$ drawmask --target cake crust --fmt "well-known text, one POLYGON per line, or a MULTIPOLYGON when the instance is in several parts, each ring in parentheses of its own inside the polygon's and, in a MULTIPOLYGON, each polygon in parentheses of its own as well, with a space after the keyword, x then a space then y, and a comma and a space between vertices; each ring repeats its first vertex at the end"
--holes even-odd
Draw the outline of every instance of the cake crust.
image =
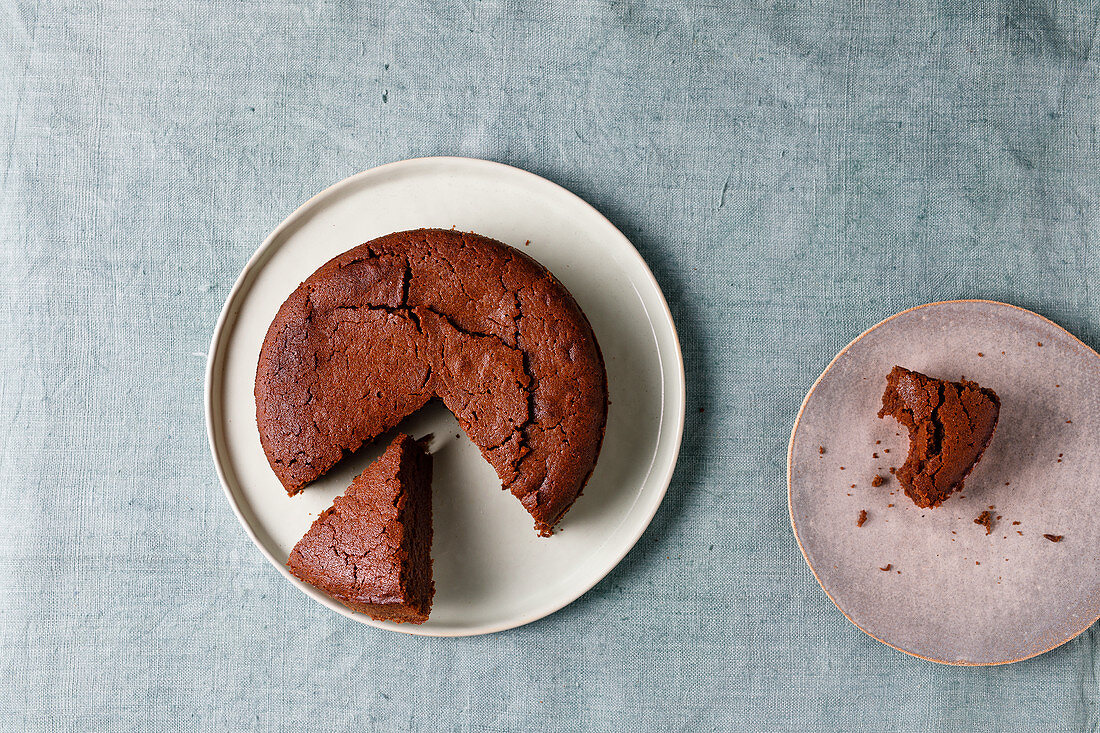
POLYGON ((514 248, 476 234, 424 228, 387 235, 358 246, 323 265, 293 292, 272 321, 260 353, 255 390, 259 435, 271 467, 291 496, 330 469, 345 455, 390 429, 434 398, 442 400, 502 480, 534 518, 536 529, 545 536, 575 501, 595 466, 604 434, 607 406, 606 376, 601 353, 589 323, 569 293, 544 267, 514 248))
POLYGON ((422 444, 400 433, 382 455, 356 478, 344 495, 337 497, 332 506, 321 514, 291 552, 287 566, 295 576, 321 590, 350 608, 380 620, 420 624, 428 619, 434 593, 430 551, 432 539, 431 506, 432 461, 422 444))
POLYGON ((971 381, 947 382, 895 365, 888 376, 879 417, 891 416, 907 428, 909 435, 909 450, 905 463, 894 472, 906 495, 920 508, 937 507, 953 493, 963 488, 964 480, 979 460, 993 436, 999 415, 1000 401, 995 392, 971 381))

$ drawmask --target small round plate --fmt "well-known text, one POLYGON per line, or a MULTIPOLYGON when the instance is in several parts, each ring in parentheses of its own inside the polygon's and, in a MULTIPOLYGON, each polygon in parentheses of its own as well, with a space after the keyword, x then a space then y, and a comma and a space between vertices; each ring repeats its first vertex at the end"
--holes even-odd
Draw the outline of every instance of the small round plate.
POLYGON ((808 393, 794 426, 788 456, 789 507, 795 535, 808 564, 829 597, 852 623, 872 637, 908 654, 947 664, 990 665, 1019 661, 1048 651, 1079 635, 1100 617, 1100 421, 1100 355, 1046 318, 1013 306, 987 301, 954 301, 921 306, 892 316, 855 339, 835 358, 808 393), (920 509, 905 496, 889 469, 903 464, 908 446, 906 430, 891 418, 877 419, 887 373, 895 364, 953 382, 964 376, 996 391, 1002 405, 994 439, 960 491, 936 509, 920 509), (991 533, 973 521, 986 509, 995 517, 991 533), (871 487, 875 474, 887 478, 884 486, 871 487), (867 510, 866 523, 857 528, 860 510, 867 510), (1064 537, 1056 544, 1043 535, 1064 537))
POLYGON ((359 622, 409 633, 438 636, 474 635, 507 629, 539 619, 572 602, 605 576, 627 553, 651 521, 667 489, 679 451, 685 412, 685 377, 679 344, 668 306, 648 267, 627 239, 605 218, 574 194, 536 175, 505 165, 474 159, 445 157, 408 160, 371 169, 340 182, 306 202, 271 233, 245 267, 228 298, 213 335, 206 378, 206 425, 216 468, 233 509, 258 548, 284 576, 317 601, 359 622), (424 227, 455 228, 489 236, 528 252, 566 285, 589 318, 605 357, 611 403, 603 446, 594 474, 552 538, 537 538, 531 518, 514 497, 500 489, 500 481, 446 410, 432 404, 399 426, 414 437, 434 433, 434 575, 437 589, 430 620, 421 626, 375 622, 293 578, 284 566, 290 551, 316 517, 382 449, 377 445, 364 448, 295 498, 288 497, 269 467, 256 431, 253 389, 258 354, 267 329, 279 306, 300 282, 332 257, 383 233, 424 227))

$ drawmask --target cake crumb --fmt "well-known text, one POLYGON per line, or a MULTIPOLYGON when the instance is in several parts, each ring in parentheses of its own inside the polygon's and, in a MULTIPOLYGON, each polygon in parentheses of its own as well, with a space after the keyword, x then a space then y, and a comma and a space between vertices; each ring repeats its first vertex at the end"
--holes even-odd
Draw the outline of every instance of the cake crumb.
POLYGON ((1022 531, 1018 530, 1017 529, 1017 534, 1021 536, 1022 536, 1022 531))
POLYGON ((895 506, 893 505, 895 504, 891 503, 886 506, 889 508, 891 508, 895 506))
POLYGON ((1013 526, 1017 526, 1021 524, 1021 522, 1019 521, 1013 521, 1012 524, 1013 526))
POLYGON ((1060 542, 1065 538, 1061 535, 1056 535, 1044 533, 1043 537, 1054 543, 1060 542))
POLYGON ((992 512, 987 510, 982 512, 978 517, 973 520, 974 523, 985 527, 986 535, 992 534, 991 533, 994 520, 992 512))
POLYGON ((862 527, 867 520, 868 515, 866 510, 861 510, 856 523, 857 527, 862 527))
POLYGON ((881 444, 881 440, 876 440, 875 443, 877 445, 881 444))
POLYGON ((840 470, 845 470, 845 467, 844 466, 840 466, 840 470))
POLYGON ((871 486, 876 488, 881 486, 885 483, 885 479, 883 476, 876 474, 871 480, 871 486))
POLYGON ((1037 346, 1040 347, 1044 346, 1043 345, 1043 343, 1041 342, 1037 342, 1037 346))
POLYGON ((819 446, 819 454, 823 456, 826 452, 826 450, 824 446, 819 446))
POLYGON ((984 353, 980 352, 978 352, 978 357, 984 357, 984 353))
POLYGON ((888 563, 885 567, 881 567, 879 568, 881 571, 888 572, 892 569, 892 563, 888 563))
POLYGON ((888 449, 884 449, 884 453, 890 453, 890 450, 888 449))
POLYGON ((877 459, 878 457, 878 453, 876 452, 875 451, 872 455, 872 457, 877 459))

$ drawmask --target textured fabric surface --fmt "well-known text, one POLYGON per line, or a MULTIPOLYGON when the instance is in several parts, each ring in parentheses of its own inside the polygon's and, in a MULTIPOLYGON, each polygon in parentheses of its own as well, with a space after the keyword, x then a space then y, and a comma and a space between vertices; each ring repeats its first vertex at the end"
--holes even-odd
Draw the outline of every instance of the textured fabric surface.
POLYGON ((1024 0, 1003 3, 495 2, 77 2, 0 2, 0 728, 11 730, 920 730, 1099 730, 1100 629, 1034 660, 999 668, 951 669, 904 656, 864 636, 841 616, 817 586, 794 542, 786 513, 785 456, 790 427, 806 390, 835 353, 857 333, 895 311, 933 300, 982 297, 1033 308, 1100 347, 1100 166, 1097 4, 1024 0), (249 543, 220 490, 204 440, 202 386, 207 346, 217 315, 237 273, 268 231, 308 196, 354 172, 388 161, 437 153, 483 157, 523 167, 570 188, 600 209, 634 241, 663 286, 678 324, 688 373, 689 414, 680 464, 664 505, 637 547, 601 584, 565 610, 518 630, 478 638, 430 640, 376 631, 337 616, 290 587, 249 543))

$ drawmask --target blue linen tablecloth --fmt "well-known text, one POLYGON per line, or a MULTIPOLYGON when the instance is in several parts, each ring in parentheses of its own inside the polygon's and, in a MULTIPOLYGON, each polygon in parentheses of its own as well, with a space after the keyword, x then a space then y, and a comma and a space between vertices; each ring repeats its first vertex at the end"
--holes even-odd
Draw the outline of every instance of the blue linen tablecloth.
POLYGON ((812 578, 792 537, 786 509, 785 458, 790 427, 805 392, 834 354, 857 333, 895 311, 933 300, 981 297, 1033 308, 1100 347, 1100 165, 1097 3, 1015 0, 993 3, 861 2, 413 2, 3 2, 0 7, 0 726, 7 730, 761 730, 1100 730, 1100 631, 1095 627, 1062 648, 1030 661, 997 668, 948 668, 905 656, 866 637, 839 614, 812 578), (375 631, 330 612, 288 585, 253 547, 226 504, 207 451, 201 402, 205 357, 213 325, 237 273, 268 231, 308 196, 352 173, 392 160, 438 154, 482 157, 526 168, 572 189, 608 216, 639 248, 664 288, 679 328, 688 375, 689 414, 679 467, 661 511, 632 554, 597 587, 565 610, 520 629, 478 638, 428 639, 375 631))

